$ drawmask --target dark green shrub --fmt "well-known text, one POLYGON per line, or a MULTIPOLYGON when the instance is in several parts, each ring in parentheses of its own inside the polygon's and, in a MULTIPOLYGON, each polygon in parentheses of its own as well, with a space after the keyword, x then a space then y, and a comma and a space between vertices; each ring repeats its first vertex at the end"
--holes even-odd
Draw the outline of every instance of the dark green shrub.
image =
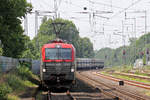
POLYGON ((17 73, 19 77, 23 80, 30 80, 32 77, 32 72, 28 69, 30 68, 23 66, 19 66, 21 67, 17 68, 17 73))
POLYGON ((6 78, 6 80, 8 84, 14 91, 17 90, 23 90, 25 86, 24 86, 23 82, 20 78, 15 75, 14 75, 10 74, 12 75, 7 75, 6 78))
POLYGON ((0 46, 0 57, 3 53, 3 50, 0 46))
POLYGON ((24 66, 30 69, 31 70, 32 63, 30 62, 20 62, 20 65, 23 66, 24 66))
POLYGON ((146 65, 146 55, 144 55, 143 60, 143 65, 146 65))
POLYGON ((33 82, 35 84, 39 84, 39 83, 38 79, 37 81, 38 77, 32 73, 28 67, 24 66, 20 66, 18 67, 16 73, 17 71, 17 76, 18 76, 23 80, 27 80, 33 82))
POLYGON ((12 92, 12 90, 9 86, 8 84, 0 84, 0 100, 6 100, 7 96, 7 94, 12 92))

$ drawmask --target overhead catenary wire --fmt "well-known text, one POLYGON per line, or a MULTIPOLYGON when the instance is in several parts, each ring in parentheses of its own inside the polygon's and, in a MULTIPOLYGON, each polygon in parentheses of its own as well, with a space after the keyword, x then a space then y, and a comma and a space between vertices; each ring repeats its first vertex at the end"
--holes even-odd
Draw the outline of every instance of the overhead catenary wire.
POLYGON ((95 4, 100 5, 102 5, 115 8, 121 9, 125 9, 124 8, 116 6, 111 4, 107 4, 99 2, 88 0, 86 1, 88 1, 95 4))
MULTIPOLYGON (((104 4, 107 4, 104 6, 111 7, 111 4, 108 3, 106 2, 106 3, 99 4, 101 3, 101 1, 97 1, 96 0, 94 1, 94 0, 91 0, 92 2, 95 2, 95 4, 104 5, 104 4), (100 2, 98 3, 98 2, 100 2)), ((70 3, 72 8, 72 4, 74 7, 78 7, 78 8, 84 8, 81 6, 82 4, 80 4, 79 3, 78 4, 74 2, 73 1, 70 3)), ((123 9, 121 11, 125 9, 125 8, 123 8, 121 6, 120 7, 116 5, 116 6, 112 4, 112 6, 113 8, 117 8, 119 10, 119 9, 123 9)), ((72 20, 79 20, 79 21, 84 21, 81 19, 80 18, 78 19, 78 18, 76 18, 72 20)), ((107 27, 107 26, 112 26, 108 24, 111 24, 111 23, 107 23, 105 25, 107 27)), ((68 14, 68 16, 67 16, 61 12, 63 15, 66 16, 67 19, 71 14, 70 15, 68 14)), ((118 25, 115 24, 115 25, 112 25, 113 26, 115 27, 116 26, 117 27, 118 25)), ((117 15, 115 17, 112 18, 116 18, 116 17, 119 17, 117 15)), ((113 16, 114 16, 115 14, 117 14, 116 12, 113 16)), ((98 19, 96 19, 96 23, 98 19)), ((66 3, 64 2, 65 0, 63 0, 64 3, 66 3)), ((89 1, 89 0, 86 0, 86 1, 89 1)), ((68 1, 68 4, 69 4, 69 1, 68 1)), ((63 10, 63 9, 60 9, 60 10, 63 10)), ((100 22, 98 22, 98 25, 100 22)), ((134 2, 132 4, 134 4, 134 2)), ((130 8, 128 10, 130 10, 130 8)), ((133 0, 136 1, 136 0, 133 0)), ((67 12, 70 13, 70 12, 67 12)), ((104 30, 107 31, 107 30, 104 30)), ((67 0, 66 0, 67 1, 67 0)), ((44 1, 45 2, 45 1, 44 1)), ((63 7, 63 6, 62 6, 63 7)), ((78 16, 77 16, 78 17, 78 16)), ((99 17, 98 17, 99 18, 99 17)), ((85 22, 86 22, 86 21, 85 22)), ((103 23, 103 22, 102 22, 103 23)), ((112 31, 113 31, 113 30, 112 31)))
MULTIPOLYGON (((40 8, 44 9, 43 5, 41 3, 38 3, 38 5, 35 6, 40 6, 40 8)), ((34 0, 32 0, 32 2, 35 2, 34 0)), ((36 1, 37 2, 37 1, 36 1)))
MULTIPOLYGON (((50 7, 49 3, 45 2, 45 0, 42 0, 42 2, 45 6, 46 5, 48 6, 45 8, 50 7)), ((46 1, 47 1, 48 0, 46 0, 46 1)))
MULTIPOLYGON (((83 7, 75 4, 71 2, 68 3, 70 4, 74 6, 79 8, 83 8, 83 7)), ((67 3, 69 2, 65 0, 63 1, 66 3, 67 3)))
POLYGON ((122 13, 127 10, 141 1, 143 0, 138 0, 136 1, 127 7, 122 10, 118 12, 114 15, 111 17, 109 18, 111 19, 122 13))

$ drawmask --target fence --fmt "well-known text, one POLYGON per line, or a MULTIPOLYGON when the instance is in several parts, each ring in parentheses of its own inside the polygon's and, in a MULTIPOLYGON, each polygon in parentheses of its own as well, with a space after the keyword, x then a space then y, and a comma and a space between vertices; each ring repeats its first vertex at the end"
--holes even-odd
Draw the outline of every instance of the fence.
POLYGON ((0 69, 2 72, 6 72, 11 70, 12 69, 16 68, 19 63, 18 59, 16 59, 9 57, 0 56, 0 69))
POLYGON ((5 73, 3 72, 7 72, 11 70, 16 68, 17 67, 19 63, 26 62, 32 62, 32 72, 35 74, 39 74, 40 72, 40 62, 41 64, 40 60, 33 60, 28 58, 24 58, 16 59, 9 57, 0 56, 0 72, 5 73))
POLYGON ((32 60, 32 72, 35 74, 40 74, 40 64, 41 64, 40 60, 32 60))

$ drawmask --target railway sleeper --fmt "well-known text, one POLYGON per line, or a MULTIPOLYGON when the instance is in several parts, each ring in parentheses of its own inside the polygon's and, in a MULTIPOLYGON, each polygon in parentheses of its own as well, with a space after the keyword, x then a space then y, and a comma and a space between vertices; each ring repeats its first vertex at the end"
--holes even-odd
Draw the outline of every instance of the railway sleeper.
POLYGON ((97 89, 101 94, 101 92, 107 95, 108 95, 114 99, 112 100, 121 100, 119 97, 115 96, 110 93, 108 93, 109 91, 116 90, 116 88, 108 89, 103 89, 99 87, 96 87, 96 91, 97 89))

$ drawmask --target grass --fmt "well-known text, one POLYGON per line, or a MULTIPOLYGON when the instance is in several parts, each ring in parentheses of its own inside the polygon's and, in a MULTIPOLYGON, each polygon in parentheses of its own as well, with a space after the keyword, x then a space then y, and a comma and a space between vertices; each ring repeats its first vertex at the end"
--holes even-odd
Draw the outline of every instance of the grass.
POLYGON ((150 71, 150 66, 146 65, 148 66, 144 66, 144 70, 145 69, 150 71))
POLYGON ((100 72, 105 75, 112 75, 114 77, 124 79, 129 80, 133 81, 131 80, 141 82, 145 83, 150 84, 150 81, 145 79, 135 78, 123 75, 119 75, 116 73, 109 73, 105 71, 100 72))
MULTIPOLYGON (((145 66, 139 70, 140 69, 133 69, 133 67, 131 66, 116 66, 114 67, 105 69, 102 71, 101 72, 102 74, 107 75, 112 75, 114 77, 128 80, 140 82, 148 84, 150 84, 150 81, 145 79, 135 78, 123 75, 119 75, 116 73, 117 74, 113 73, 116 71, 119 72, 128 73, 132 71, 132 73, 133 71, 135 75, 148 76, 149 76, 148 73, 150 74, 150 66, 145 66)), ((150 96, 150 91, 144 90, 146 91, 143 91, 144 94, 148 96, 150 96)))
POLYGON ((138 75, 145 76, 149 76, 148 73, 142 73, 138 71, 137 71, 133 74, 138 75))
POLYGON ((105 69, 105 71, 109 72, 110 71, 116 71, 127 72, 131 70, 132 70, 132 66, 129 66, 125 65, 123 66, 114 66, 110 68, 105 69))
POLYGON ((34 87, 38 86, 30 81, 26 80, 25 82, 24 80, 24 84, 23 82, 24 86, 29 87, 34 87))
POLYGON ((36 97, 36 100, 42 100, 42 96, 41 98, 42 95, 42 92, 39 92, 36 97))
POLYGON ((19 100, 19 97, 16 96, 23 92, 24 90, 25 92, 27 88, 35 87, 38 86, 31 81, 36 80, 33 78, 36 78, 37 80, 38 77, 32 74, 33 73, 29 70, 30 69, 24 66, 20 66, 15 70, 10 72, 10 73, 0 76, 0 80, 4 80, 0 83, 0 100, 19 100), (15 95, 16 93, 17 95, 15 95))
POLYGON ((15 91, 23 91, 25 88, 24 81, 20 79, 21 78, 15 75, 9 74, 7 75, 6 75, 5 79, 6 77, 6 81, 13 90, 13 91, 17 92, 15 91))
POLYGON ((121 71, 127 73, 134 68, 131 66, 124 66, 121 71))
POLYGON ((129 66, 125 65, 123 66, 116 66, 109 68, 108 68, 103 71, 110 72, 115 72, 115 71, 119 72, 130 73, 132 71, 133 71, 135 75, 148 76, 149 76, 150 72, 150 66, 143 66, 143 68, 139 69, 133 69, 133 66, 129 66))
POLYGON ((1 84, 0 85, 0 100, 7 100, 7 95, 12 92, 12 91, 11 87, 7 84, 3 84, 5 83, 1 84))
POLYGON ((144 83, 150 84, 150 81, 143 79, 138 78, 134 78, 127 76, 114 74, 110 74, 113 76, 119 78, 128 80, 141 82, 144 83))
POLYGON ((101 71, 102 74, 107 75, 111 75, 105 71, 101 71))
MULTIPOLYGON (((119 75, 111 74, 108 73, 104 71, 100 73, 103 73, 101 74, 108 75, 112 75, 114 77, 128 80, 142 82, 143 83, 150 84, 150 81, 142 79, 134 78, 133 78, 126 76, 119 75)), ((141 92, 148 96, 150 96, 150 91, 149 90, 145 90, 141 92)))
POLYGON ((11 95, 9 94, 7 98, 7 100, 20 100, 17 96, 13 95, 11 95))

